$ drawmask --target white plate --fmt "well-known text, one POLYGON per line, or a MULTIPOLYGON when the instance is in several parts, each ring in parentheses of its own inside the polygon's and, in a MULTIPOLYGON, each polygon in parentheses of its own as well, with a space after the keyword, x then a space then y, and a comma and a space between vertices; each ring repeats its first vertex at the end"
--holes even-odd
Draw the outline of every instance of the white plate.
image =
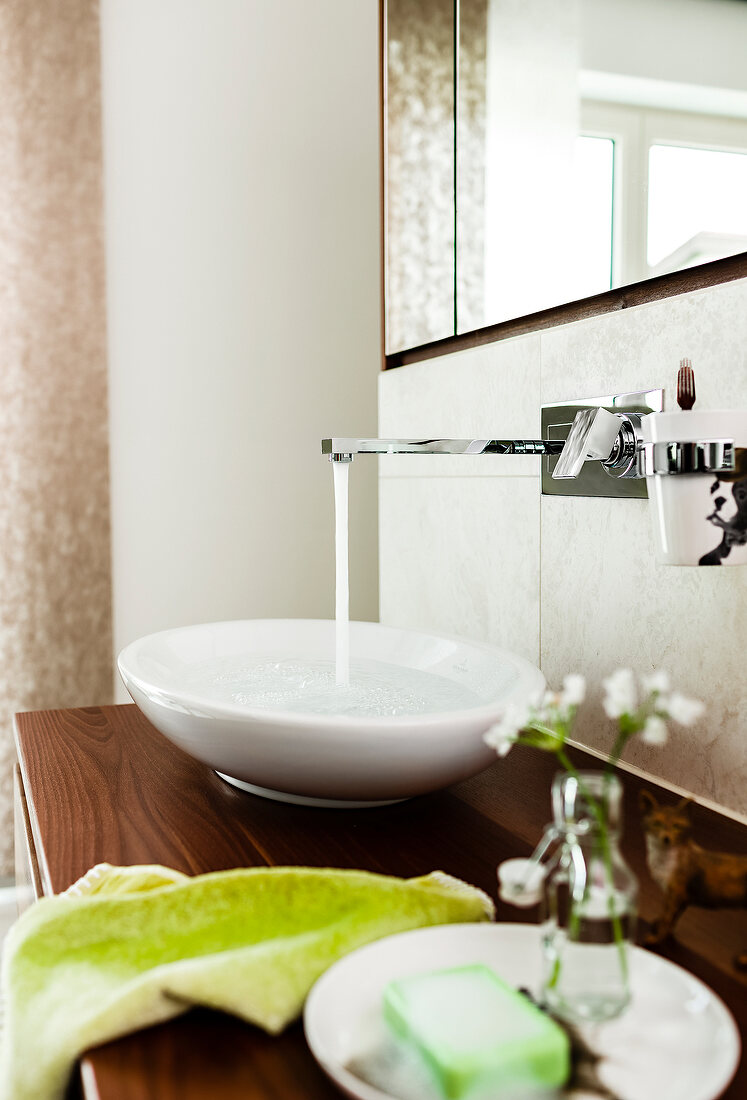
MULTIPOLYGON (((382 1014, 382 992, 390 980, 429 970, 478 963, 489 965, 509 983, 537 992, 540 975, 539 927, 503 923, 445 925, 408 932, 381 939, 348 955, 331 967, 316 983, 307 1000, 304 1017, 307 1041, 318 1063, 345 1094, 359 1100, 437 1100, 438 1094, 422 1076, 414 1060, 408 1065, 387 1030, 382 1014)), ((638 947, 631 951, 632 1004, 621 1018, 583 1031, 585 1038, 602 1059, 598 1067, 599 1079, 621 1100, 715 1100, 731 1079, 739 1062, 740 1040, 734 1020, 722 1001, 702 982, 678 966, 638 947)), ((574 1099, 595 1094, 573 1090, 574 1099)))

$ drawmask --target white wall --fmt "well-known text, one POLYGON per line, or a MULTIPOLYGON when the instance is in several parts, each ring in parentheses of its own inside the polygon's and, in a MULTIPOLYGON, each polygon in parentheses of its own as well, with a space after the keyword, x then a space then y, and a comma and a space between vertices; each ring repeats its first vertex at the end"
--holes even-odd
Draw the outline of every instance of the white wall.
MULTIPOLYGON (((322 435, 374 434, 380 345, 378 27, 377 0, 220 0, 101 0, 110 381, 111 487, 115 650, 149 631, 192 622, 259 616, 328 617, 334 614, 332 481, 329 463, 319 455, 322 435)), ((375 467, 357 462, 351 478, 351 614, 359 618, 377 617, 375 467)))
POLYGON ((741 0, 582 0, 581 65, 586 69, 652 79, 738 90, 747 90, 747 67, 744 60, 747 47, 747 9, 741 0))

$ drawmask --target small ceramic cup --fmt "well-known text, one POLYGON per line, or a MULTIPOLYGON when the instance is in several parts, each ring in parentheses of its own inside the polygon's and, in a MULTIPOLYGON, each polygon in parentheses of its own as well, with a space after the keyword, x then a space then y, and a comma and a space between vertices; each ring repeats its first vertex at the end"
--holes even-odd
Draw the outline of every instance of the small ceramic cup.
POLYGON ((653 522, 657 559, 661 564, 680 565, 732 565, 747 564, 747 411, 716 410, 712 411, 691 410, 663 413, 652 413, 642 419, 643 443, 690 442, 702 440, 735 440, 735 470, 716 474, 654 474, 646 477, 653 522))

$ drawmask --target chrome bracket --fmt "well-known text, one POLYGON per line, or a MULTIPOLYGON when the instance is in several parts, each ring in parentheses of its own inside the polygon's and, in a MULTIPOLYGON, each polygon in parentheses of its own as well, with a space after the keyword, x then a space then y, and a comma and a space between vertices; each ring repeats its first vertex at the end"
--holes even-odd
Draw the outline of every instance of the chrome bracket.
POLYGON ((643 443, 643 469, 647 476, 656 475, 690 474, 707 473, 716 475, 734 471, 736 466, 736 453, 733 439, 712 439, 686 442, 667 442, 643 443))
POLYGON ((607 462, 587 461, 576 477, 560 480, 552 476, 558 457, 550 456, 542 458, 542 495, 559 495, 605 497, 647 498, 646 482, 642 474, 637 438, 641 415, 663 411, 664 389, 649 390, 553 404, 542 405, 542 435, 544 439, 564 441, 567 437, 577 413, 584 410, 604 408, 621 417, 621 430, 615 449, 607 462))

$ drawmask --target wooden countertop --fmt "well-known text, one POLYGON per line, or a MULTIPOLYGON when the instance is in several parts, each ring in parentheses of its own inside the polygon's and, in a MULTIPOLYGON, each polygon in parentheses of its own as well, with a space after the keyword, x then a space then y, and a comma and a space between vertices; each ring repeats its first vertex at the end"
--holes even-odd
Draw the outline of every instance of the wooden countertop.
MULTIPOLYGON (((349 811, 310 809, 268 801, 238 791, 167 742, 132 705, 18 714, 16 728, 22 787, 40 886, 45 894, 63 890, 96 863, 161 863, 191 874, 242 866, 297 864, 361 869, 409 877, 440 869, 476 884, 495 897, 495 867, 504 858, 528 854, 550 816, 549 791, 557 762, 547 754, 520 747, 482 774, 447 790, 390 807, 349 811)), ((275 1039, 231 1017, 195 1010, 178 1019, 97 1048, 82 1061, 81 1088, 86 1100, 296 1100, 336 1100, 340 1094, 319 1069, 306 1046, 300 1023, 275 1039)), ((738 1022, 744 1046, 747 1035, 747 979, 732 969, 732 957, 747 948, 745 910, 712 912, 692 909, 679 921, 676 937, 659 952, 697 975, 726 1001, 738 1022)), ((624 772, 626 822, 624 852, 640 883, 641 934, 657 914, 661 896, 647 874, 636 798, 644 785, 665 802, 676 798, 624 772)), ((747 828, 702 807, 692 807, 695 837, 707 847, 747 852, 747 828)), ((747 1094, 747 1064, 744 1058, 724 1098, 742 1100, 747 1094)), ((498 920, 536 919, 535 914, 498 904, 498 920)), ((596 758, 573 752, 577 765, 599 767, 596 758)))

